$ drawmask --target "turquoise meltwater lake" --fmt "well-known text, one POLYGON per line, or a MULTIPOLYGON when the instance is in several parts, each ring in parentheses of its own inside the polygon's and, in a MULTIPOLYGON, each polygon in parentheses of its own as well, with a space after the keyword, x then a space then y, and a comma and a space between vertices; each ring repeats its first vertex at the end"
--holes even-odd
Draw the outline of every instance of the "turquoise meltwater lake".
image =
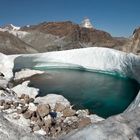
POLYGON ((30 86, 33 86, 40 89, 40 93, 39 96, 44 96, 50 93, 53 93, 62 95, 69 100, 76 110, 77 109, 89 109, 90 113, 95 113, 100 116, 106 118, 112 115, 114 115, 123 112, 135 98, 138 93, 139 89, 139 84, 134 80, 126 78, 122 78, 122 77, 105 74, 94 72, 83 71, 79 70, 61 69, 47 69, 44 67, 40 67, 39 70, 46 70, 46 73, 41 75, 36 75, 32 77, 31 78, 31 82, 30 86))

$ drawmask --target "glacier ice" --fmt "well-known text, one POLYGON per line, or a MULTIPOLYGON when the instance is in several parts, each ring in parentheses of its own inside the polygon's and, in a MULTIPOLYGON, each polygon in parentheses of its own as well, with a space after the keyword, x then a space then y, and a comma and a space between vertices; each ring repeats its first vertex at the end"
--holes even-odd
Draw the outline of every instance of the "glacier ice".
POLYGON ((15 62, 15 69, 18 65, 18 70, 19 68, 23 68, 50 67, 55 67, 76 68, 88 70, 98 71, 105 72, 113 74, 117 74, 135 79, 139 82, 140 82, 139 72, 140 70, 140 57, 136 55, 130 53, 130 54, 123 52, 111 49, 105 48, 92 47, 88 48, 76 49, 71 50, 61 51, 48 52, 44 53, 31 54, 13 55, 8 57, 11 59, 15 62))

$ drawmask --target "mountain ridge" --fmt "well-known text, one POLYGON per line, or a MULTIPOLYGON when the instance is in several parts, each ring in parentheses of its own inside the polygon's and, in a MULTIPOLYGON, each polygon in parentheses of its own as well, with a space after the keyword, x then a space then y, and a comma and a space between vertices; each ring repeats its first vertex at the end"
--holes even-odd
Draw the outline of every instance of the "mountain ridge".
MULTIPOLYGON (((11 24, 11 25, 16 28, 10 29, 5 31, 10 33, 8 34, 12 34, 17 38, 24 42, 30 49, 31 47, 30 51, 27 50, 27 53, 34 53, 34 51, 39 52, 56 51, 72 49, 78 48, 91 47, 97 46, 98 47, 102 47, 111 48, 127 52, 132 52, 136 54, 140 54, 140 28, 136 29, 135 30, 132 37, 131 38, 115 37, 111 36, 108 32, 96 29, 92 26, 92 28, 84 27, 83 27, 78 24, 74 23, 70 21, 63 21, 59 22, 45 22, 35 25, 30 25, 22 27, 17 27, 11 24), (31 50, 35 50, 32 52, 31 50)), ((26 52, 21 49, 21 51, 15 51, 15 53, 24 53, 26 52)), ((1 52, 1 47, 0 50, 1 52)))

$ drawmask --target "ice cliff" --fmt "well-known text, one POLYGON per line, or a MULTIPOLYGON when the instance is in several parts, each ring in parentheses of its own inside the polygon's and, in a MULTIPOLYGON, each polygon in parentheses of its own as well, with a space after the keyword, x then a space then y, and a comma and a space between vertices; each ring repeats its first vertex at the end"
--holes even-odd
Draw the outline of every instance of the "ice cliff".
POLYGON ((51 52, 34 54, 29 54, 14 56, 9 56, 10 59, 13 59, 15 66, 16 69, 38 67, 55 67, 76 68, 94 71, 98 71, 107 73, 116 74, 123 76, 126 76, 135 79, 139 82, 140 82, 139 72, 140 70, 140 57, 133 54, 130 54, 115 50, 106 48, 91 47, 91 48, 76 49, 64 51, 51 52))

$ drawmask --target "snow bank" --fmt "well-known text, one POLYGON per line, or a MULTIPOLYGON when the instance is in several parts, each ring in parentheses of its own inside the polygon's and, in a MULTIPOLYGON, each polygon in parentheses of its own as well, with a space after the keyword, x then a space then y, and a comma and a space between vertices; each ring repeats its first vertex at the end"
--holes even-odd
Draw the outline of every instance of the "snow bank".
POLYGON ((8 83, 8 81, 4 79, 0 79, 0 87, 5 88, 7 87, 8 83))
POLYGON ((4 78, 8 80, 13 77, 13 71, 12 73, 14 65, 13 59, 12 61, 8 56, 7 56, 1 53, 0 54, 0 72, 4 74, 4 78))
POLYGON ((28 69, 24 69, 20 71, 15 73, 14 81, 15 80, 19 80, 25 78, 30 77, 36 74, 43 74, 44 72, 43 71, 35 70, 28 69))
POLYGON ((23 83, 16 86, 11 89, 17 94, 18 98, 19 97, 23 94, 27 94, 28 95, 32 98, 34 98, 38 95, 39 91, 39 89, 31 87, 28 87, 28 85, 30 81, 27 81, 23 82, 23 83))

